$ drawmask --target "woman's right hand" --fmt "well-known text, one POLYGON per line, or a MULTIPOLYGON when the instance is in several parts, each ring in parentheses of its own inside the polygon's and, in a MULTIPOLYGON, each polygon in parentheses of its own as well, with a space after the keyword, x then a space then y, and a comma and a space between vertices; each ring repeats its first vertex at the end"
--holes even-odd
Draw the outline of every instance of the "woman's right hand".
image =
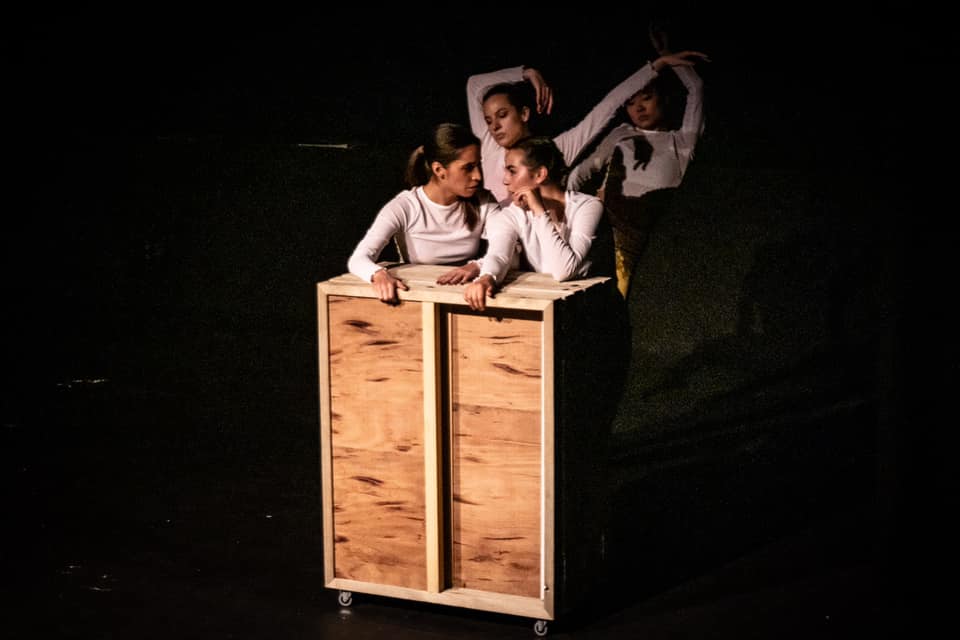
POLYGON ((542 215, 545 211, 540 192, 538 187, 526 187, 519 189, 511 194, 512 199, 515 204, 525 211, 529 212, 536 216, 542 215))
POLYGON ((472 310, 479 311, 485 310, 486 300, 487 297, 494 297, 494 287, 493 278, 488 275, 484 275, 475 280, 464 289, 464 298, 472 310))
POLYGON ((374 288, 380 301, 389 304, 394 305, 399 304, 399 299, 397 293, 397 289, 409 290, 409 287, 402 281, 391 275, 387 269, 383 268, 374 273, 371 280, 374 288))

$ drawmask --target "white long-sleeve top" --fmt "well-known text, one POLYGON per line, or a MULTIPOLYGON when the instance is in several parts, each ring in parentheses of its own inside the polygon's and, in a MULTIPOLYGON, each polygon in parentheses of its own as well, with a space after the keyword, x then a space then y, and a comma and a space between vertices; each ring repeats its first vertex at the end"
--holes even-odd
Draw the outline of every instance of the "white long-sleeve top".
POLYGON ((616 148, 620 148, 625 166, 625 175, 622 187, 624 196, 639 197, 652 190, 679 186, 694 154, 696 145, 703 131, 704 119, 703 111, 702 80, 695 70, 686 66, 674 66, 673 70, 687 89, 687 98, 681 129, 664 131, 645 130, 628 123, 623 123, 612 129, 591 154, 570 171, 566 188, 580 190, 594 174, 606 166, 616 148), (643 138, 639 142, 649 144, 649 158, 636 158, 634 138, 643 138))
POLYGON ((548 215, 536 216, 513 204, 504 207, 495 218, 491 218, 488 227, 488 250, 483 259, 480 275, 491 274, 499 284, 510 270, 518 240, 533 271, 549 274, 558 281, 587 276, 591 267, 590 252, 603 212, 603 204, 596 196, 567 190, 565 197, 564 221, 557 226, 548 215))
MULTIPOLYGON (((485 187, 490 190, 501 203, 509 199, 509 195, 503 183, 505 168, 505 148, 499 145, 488 130, 483 111, 483 94, 495 84, 523 81, 523 66, 470 76, 467 82, 467 102, 471 127, 475 135, 481 139, 481 153, 485 187)), ((553 138, 569 166, 611 120, 619 108, 633 95, 649 83, 658 74, 648 62, 611 90, 577 125, 553 138)))
POLYGON ((481 238, 486 237, 486 227, 491 217, 500 211, 499 204, 487 190, 478 190, 478 222, 472 230, 467 226, 465 204, 461 199, 449 206, 432 202, 420 186, 399 193, 383 206, 348 260, 348 271, 368 282, 380 267, 376 262, 385 246, 399 233, 403 233, 409 262, 415 264, 453 264, 477 257, 481 238))

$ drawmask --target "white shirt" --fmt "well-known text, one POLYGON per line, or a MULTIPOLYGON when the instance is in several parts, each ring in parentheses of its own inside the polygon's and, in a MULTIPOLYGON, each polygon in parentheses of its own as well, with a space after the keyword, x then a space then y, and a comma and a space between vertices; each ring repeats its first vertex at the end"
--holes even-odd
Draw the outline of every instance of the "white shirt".
POLYGON ((399 233, 403 233, 409 262, 415 264, 451 264, 465 261, 477 256, 481 238, 486 237, 485 230, 489 217, 499 211, 500 207, 487 190, 478 190, 478 222, 472 230, 467 226, 465 204, 461 199, 450 205, 437 204, 429 199, 421 186, 399 193, 382 208, 348 260, 348 271, 368 282, 376 271, 381 268, 376 262, 384 247, 399 233))
POLYGON ((588 258, 603 212, 603 204, 596 196, 567 190, 563 224, 557 225, 546 215, 535 216, 514 204, 507 205, 495 218, 491 218, 488 227, 489 248, 482 262, 481 275, 490 274, 499 282, 509 273, 518 240, 530 265, 536 272, 550 274, 555 280, 560 281, 587 276, 592 263, 588 258))
MULTIPOLYGON (((499 145, 488 130, 483 111, 483 95, 490 88, 498 83, 523 81, 523 66, 470 76, 467 82, 467 101, 471 127, 475 135, 481 139, 481 153, 484 184, 505 207, 509 195, 503 183, 505 168, 505 148, 499 145)), ((648 62, 609 92, 577 125, 553 138, 569 166, 576 158, 604 128, 627 100, 650 82, 658 74, 648 62)))
POLYGON ((594 152, 573 168, 568 177, 567 188, 575 190, 582 189, 592 175, 605 167, 612 156, 615 148, 619 148, 623 157, 625 173, 622 188, 622 196, 639 197, 652 190, 679 186, 693 156, 694 150, 703 129, 702 80, 690 66, 674 66, 674 71, 687 89, 687 99, 681 128, 677 130, 657 131, 640 129, 631 123, 623 123, 614 128, 598 145, 594 152), (638 145, 642 150, 638 157, 636 150, 638 145))

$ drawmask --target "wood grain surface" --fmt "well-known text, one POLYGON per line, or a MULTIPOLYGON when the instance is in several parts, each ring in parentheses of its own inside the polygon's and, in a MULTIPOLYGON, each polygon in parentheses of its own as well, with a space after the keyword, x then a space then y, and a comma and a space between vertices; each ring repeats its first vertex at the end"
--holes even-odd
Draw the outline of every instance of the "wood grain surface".
POLYGON ((455 313, 449 315, 451 439, 450 463, 451 483, 451 586, 530 597, 539 597, 541 572, 541 323, 535 318, 497 318, 455 313))
POLYGON ((420 303, 408 302, 393 307, 372 299, 329 296, 329 319, 332 475, 333 479, 335 576, 342 578, 419 589, 426 588, 423 422, 423 359, 420 303))

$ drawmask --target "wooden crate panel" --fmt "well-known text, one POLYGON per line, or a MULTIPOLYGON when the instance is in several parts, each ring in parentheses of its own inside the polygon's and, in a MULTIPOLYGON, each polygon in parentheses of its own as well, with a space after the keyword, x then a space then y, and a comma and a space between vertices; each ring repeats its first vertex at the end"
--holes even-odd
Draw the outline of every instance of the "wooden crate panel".
POLYGON ((391 307, 374 299, 330 296, 328 308, 329 322, 331 438, 334 517, 335 577, 420 589, 426 586, 423 414, 423 379, 421 305, 412 301, 391 307))
POLYGON ((449 325, 450 348, 451 470, 451 586, 536 598, 540 595, 541 555, 541 323, 535 319, 504 318, 498 321, 487 317, 451 314, 449 325))
POLYGON ((534 319, 540 314, 531 314, 530 318, 516 317, 489 317, 454 313, 449 316, 451 343, 451 350, 455 351, 449 365, 451 379, 464 381, 462 385, 450 387, 451 399, 454 404, 472 405, 513 410, 541 412, 541 323, 534 319))

